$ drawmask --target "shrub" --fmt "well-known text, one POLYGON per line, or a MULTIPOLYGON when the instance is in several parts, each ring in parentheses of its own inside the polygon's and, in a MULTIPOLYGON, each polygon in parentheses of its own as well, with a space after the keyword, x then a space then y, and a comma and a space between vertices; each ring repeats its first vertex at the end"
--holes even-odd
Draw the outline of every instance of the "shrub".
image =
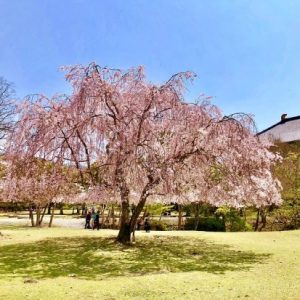
POLYGON ((283 207, 283 208, 277 210, 273 213, 272 217, 273 221, 271 225, 271 230, 290 230, 299 229, 300 227, 300 209, 288 209, 283 207))
MULTIPOLYGON (((211 217, 200 217, 199 220, 198 225, 196 230, 201 231, 225 231, 225 228, 224 223, 222 219, 215 216, 211 217)), ((186 221, 185 225, 185 229, 188 230, 195 230, 195 226, 197 222, 198 221, 194 218, 188 218, 186 221)))
POLYGON ((252 224, 247 223, 244 219, 239 216, 234 216, 228 223, 226 222, 227 227, 227 231, 235 232, 240 231, 252 231, 253 229, 251 225, 252 224))
POLYGON ((167 225, 164 222, 156 220, 153 220, 150 222, 151 230, 164 231, 168 230, 167 229, 167 225))
POLYGON ((226 231, 236 232, 237 231, 249 231, 253 230, 252 226, 248 223, 246 221, 241 215, 241 214, 238 210, 224 206, 217 209, 215 213, 216 215, 221 217, 222 218, 226 228, 226 231))

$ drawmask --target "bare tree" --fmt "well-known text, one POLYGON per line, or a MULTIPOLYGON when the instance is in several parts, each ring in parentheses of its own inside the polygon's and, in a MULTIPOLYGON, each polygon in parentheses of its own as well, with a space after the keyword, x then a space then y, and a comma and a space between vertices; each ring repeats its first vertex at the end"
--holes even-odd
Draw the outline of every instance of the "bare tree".
POLYGON ((12 83, 9 82, 2 77, 0 77, 0 141, 4 139, 9 131, 11 130, 14 119, 15 109, 14 101, 12 100, 12 96, 13 98, 15 92, 12 83))

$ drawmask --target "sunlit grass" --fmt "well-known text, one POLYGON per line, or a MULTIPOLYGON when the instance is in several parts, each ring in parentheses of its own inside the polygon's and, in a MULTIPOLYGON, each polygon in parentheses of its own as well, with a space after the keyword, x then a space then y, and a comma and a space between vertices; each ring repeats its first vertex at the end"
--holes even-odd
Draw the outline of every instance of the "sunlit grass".
POLYGON ((136 246, 123 246, 114 242, 113 238, 117 232, 112 230, 93 231, 89 230, 57 228, 49 229, 23 228, 1 229, 0 244, 0 299, 131 299, 236 299, 240 298, 257 299, 297 299, 300 286, 300 232, 224 233, 192 232, 152 232, 148 234, 138 231, 136 246))
POLYGON ((6 278, 19 276, 41 278, 52 278, 74 274, 77 278, 94 279, 99 277, 147 274, 163 272, 179 272, 202 271, 217 273, 249 268, 252 264, 261 263, 268 258, 268 254, 258 254, 248 251, 236 251, 225 245, 219 245, 199 239, 167 236, 155 236, 150 238, 144 237, 140 238, 134 246, 124 246, 115 242, 113 238, 94 237, 56 238, 48 239, 32 243, 7 245, 0 248, 0 276, 6 278), (23 253, 17 257, 16 253, 23 253))

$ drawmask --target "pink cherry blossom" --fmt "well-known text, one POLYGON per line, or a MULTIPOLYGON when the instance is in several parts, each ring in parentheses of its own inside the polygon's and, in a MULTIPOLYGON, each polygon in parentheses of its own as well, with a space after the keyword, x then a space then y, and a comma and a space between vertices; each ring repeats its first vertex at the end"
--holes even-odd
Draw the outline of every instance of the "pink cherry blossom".
MULTIPOLYGON (((143 68, 133 68, 126 71, 103 68, 93 63, 85 67, 80 65, 64 68, 67 73, 66 78, 72 86, 74 92, 69 96, 57 95, 49 99, 42 95, 35 101, 26 101, 19 107, 20 119, 8 143, 7 158, 19 157, 30 160, 39 159, 77 171, 78 184, 85 190, 69 201, 90 201, 102 203, 111 201, 120 203, 122 209, 121 224, 118 240, 122 242, 129 242, 138 217, 147 201, 164 202, 175 201, 179 203, 200 202, 207 202, 216 206, 225 205, 238 207, 253 205, 257 207, 281 203, 279 183, 273 179, 270 170, 279 157, 268 150, 268 146, 256 138, 251 116, 240 113, 225 117, 219 108, 211 104, 206 96, 202 102, 186 103, 184 96, 186 81, 193 79, 195 75, 190 72, 177 73, 161 85, 150 83, 146 78, 143 68), (130 207, 133 203, 136 209, 130 215, 130 207)), ((17 190, 13 180, 9 184, 12 191, 17 190)), ((25 175, 24 179, 31 186, 30 179, 25 175)))

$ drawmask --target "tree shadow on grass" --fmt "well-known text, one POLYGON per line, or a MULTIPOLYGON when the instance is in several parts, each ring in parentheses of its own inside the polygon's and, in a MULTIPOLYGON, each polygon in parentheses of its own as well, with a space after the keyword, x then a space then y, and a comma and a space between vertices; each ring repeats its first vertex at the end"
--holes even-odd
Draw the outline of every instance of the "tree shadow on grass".
POLYGON ((212 273, 222 273, 226 271, 245 270, 250 268, 252 264, 261 263, 268 258, 270 254, 257 254, 247 251, 239 251, 231 249, 226 245, 220 245, 197 239, 177 237, 156 236, 152 238, 142 238, 133 246, 120 245, 110 238, 99 238, 85 237, 48 239, 33 243, 8 245, 0 247, 0 277, 21 277, 44 278, 55 278, 61 276, 73 276, 84 279, 94 279, 111 276, 175 272, 205 271, 212 273))

